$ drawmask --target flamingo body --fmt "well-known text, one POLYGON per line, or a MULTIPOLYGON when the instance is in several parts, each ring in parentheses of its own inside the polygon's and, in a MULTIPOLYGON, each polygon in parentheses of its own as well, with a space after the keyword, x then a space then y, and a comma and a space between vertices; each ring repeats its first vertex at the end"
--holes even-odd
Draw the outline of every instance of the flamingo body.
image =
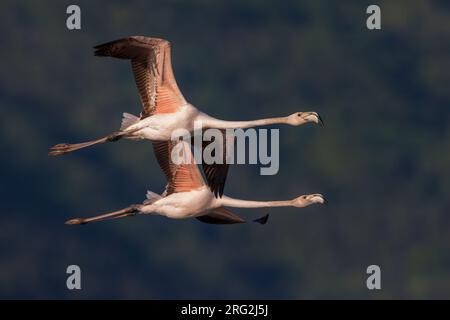
POLYGON ((174 219, 180 219, 191 218, 205 215, 208 211, 217 207, 217 205, 213 199, 216 199, 211 191, 205 186, 194 190, 172 194, 162 198, 149 205, 145 205, 141 208, 141 212, 145 214, 157 214, 174 219))
POLYGON ((153 141, 167 141, 172 139, 172 134, 177 130, 181 129, 193 133, 195 120, 201 120, 201 113, 195 107, 190 104, 184 104, 180 109, 173 113, 156 114, 150 117, 141 119, 137 118, 137 122, 122 130, 126 133, 130 131, 130 134, 125 136, 132 139, 136 137, 141 139, 145 139, 153 141))
MULTIPOLYGON (((281 201, 251 201, 231 198, 226 196, 217 199, 212 191, 208 188, 199 171, 197 165, 193 162, 193 157, 189 144, 184 141, 176 142, 157 142, 154 147, 156 151, 158 161, 169 182, 162 196, 150 193, 151 197, 142 204, 134 205, 118 211, 90 218, 77 218, 67 221, 68 224, 84 224, 90 222, 141 214, 147 215, 155 214, 174 219, 196 218, 203 222, 221 224, 241 223, 246 221, 224 208, 227 207, 258 208, 294 206, 295 207, 305 207, 317 203, 325 203, 324 197, 320 194, 304 195, 291 200, 281 201), (176 165, 170 157, 171 151, 177 144, 181 144, 181 151, 184 155, 186 162, 176 165)), ((266 219, 262 219, 265 224, 266 219)))
MULTIPOLYGON (((276 124, 285 124, 297 126, 310 122, 323 125, 321 117, 315 112, 297 112, 288 116, 244 121, 227 121, 214 118, 200 111, 186 100, 179 89, 173 72, 171 60, 171 45, 167 40, 156 38, 140 36, 133 36, 94 46, 96 56, 130 60, 132 70, 142 105, 140 118, 125 113, 120 130, 109 135, 95 140, 73 144, 64 143, 53 146, 48 154, 56 156, 105 142, 114 142, 123 138, 135 140, 146 139, 155 142, 170 141, 175 130, 182 130, 192 133, 197 121, 202 123, 204 129, 210 128, 225 129, 246 128, 276 124)), ((203 167, 209 187, 216 197, 222 197, 225 182, 228 171, 228 163, 209 165, 203 163, 203 167)), ((222 152, 226 160, 226 152, 222 152)))

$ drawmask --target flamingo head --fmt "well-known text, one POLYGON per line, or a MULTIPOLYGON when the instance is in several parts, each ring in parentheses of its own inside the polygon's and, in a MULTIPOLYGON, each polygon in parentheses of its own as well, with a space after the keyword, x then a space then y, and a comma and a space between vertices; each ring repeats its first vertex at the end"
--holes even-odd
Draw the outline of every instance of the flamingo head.
POLYGON ((314 112, 297 112, 287 117, 287 123, 291 125, 296 126, 304 124, 310 122, 315 123, 321 126, 324 126, 324 123, 321 117, 318 113, 314 112))
POLYGON ((327 204, 327 202, 323 195, 319 194, 312 194, 308 195, 303 195, 296 198, 292 200, 292 204, 293 206, 301 208, 309 206, 316 203, 325 204, 327 204))

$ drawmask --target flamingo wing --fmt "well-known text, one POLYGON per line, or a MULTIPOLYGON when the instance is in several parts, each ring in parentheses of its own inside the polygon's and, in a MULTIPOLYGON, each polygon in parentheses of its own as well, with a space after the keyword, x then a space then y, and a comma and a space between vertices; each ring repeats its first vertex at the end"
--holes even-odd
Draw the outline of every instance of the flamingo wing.
MULTIPOLYGON (((220 130, 222 133, 222 143, 221 150, 214 150, 221 153, 222 163, 213 163, 209 164, 204 161, 202 163, 202 168, 205 174, 206 179, 207 183, 211 190, 214 194, 216 198, 223 196, 224 190, 229 168, 229 165, 227 159, 227 147, 231 147, 235 142, 235 137, 226 135, 226 130, 220 130)), ((209 145, 215 141, 202 141, 202 151, 209 145)))
POLYGON ((153 146, 157 160, 168 181, 168 184, 166 188, 166 194, 169 195, 173 193, 190 191, 201 187, 205 185, 203 178, 194 160, 194 158, 190 149, 190 145, 183 141, 153 141, 153 146), (177 156, 183 162, 174 161, 177 156))
POLYGON ((214 224, 229 224, 242 223, 246 222, 245 220, 237 215, 226 209, 222 207, 213 210, 209 213, 206 215, 195 217, 200 221, 205 223, 214 224))
POLYGON ((141 114, 141 119, 148 117, 155 114, 166 113, 172 113, 178 111, 186 102, 181 92, 178 87, 173 73, 171 61, 171 47, 169 42, 163 39, 140 36, 132 36, 103 44, 94 47, 96 56, 109 56, 121 59, 127 59, 131 60, 132 69, 143 107, 141 114))

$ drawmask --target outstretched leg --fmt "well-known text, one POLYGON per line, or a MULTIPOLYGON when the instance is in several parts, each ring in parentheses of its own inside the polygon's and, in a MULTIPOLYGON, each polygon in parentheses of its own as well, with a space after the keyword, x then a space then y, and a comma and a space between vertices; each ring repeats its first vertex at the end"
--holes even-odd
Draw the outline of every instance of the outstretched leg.
POLYGON ((49 156, 50 155, 55 156, 60 155, 77 150, 97 144, 108 142, 113 142, 117 141, 122 138, 127 134, 119 131, 111 134, 105 137, 99 139, 77 144, 58 144, 50 148, 49 156))
POLYGON ((105 220, 125 217, 135 215, 139 213, 143 205, 139 204, 135 204, 137 205, 132 205, 126 208, 113 212, 96 216, 89 218, 77 218, 71 219, 65 222, 65 224, 77 225, 80 224, 86 224, 90 222, 100 221, 105 220))

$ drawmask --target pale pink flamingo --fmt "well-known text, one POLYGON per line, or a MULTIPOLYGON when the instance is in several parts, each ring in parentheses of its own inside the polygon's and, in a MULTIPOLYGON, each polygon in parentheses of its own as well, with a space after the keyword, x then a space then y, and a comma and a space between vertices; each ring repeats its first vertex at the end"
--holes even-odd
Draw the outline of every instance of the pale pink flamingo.
MULTIPOLYGON (((281 201, 252 201, 237 199, 225 196, 217 199, 206 185, 198 168, 195 163, 188 142, 183 142, 168 141, 166 142, 153 142, 157 160, 168 181, 165 191, 161 195, 148 191, 146 200, 141 204, 135 204, 121 210, 88 218, 77 218, 69 220, 65 224, 82 224, 109 219, 114 219, 141 214, 160 215, 175 219, 196 218, 203 222, 217 224, 225 224, 242 223, 246 221, 224 207, 253 208, 284 207, 289 206, 302 208, 317 203, 325 204, 325 198, 320 194, 303 195, 291 200, 281 201), (186 162, 177 165, 171 160, 172 149, 178 142, 186 162)), ((263 223, 267 222, 267 216, 254 220, 256 222, 263 223)))
MULTIPOLYGON (((286 124, 296 126, 310 122, 324 125, 321 117, 315 112, 297 112, 288 116, 246 121, 225 121, 214 118, 202 112, 186 101, 178 87, 172 69, 170 43, 163 39, 140 36, 134 36, 110 42, 95 47, 95 56, 109 56, 117 58, 131 60, 132 69, 141 100, 143 109, 139 117, 124 112, 120 130, 104 137, 83 143, 71 144, 57 144, 51 148, 49 154, 54 156, 63 154, 97 144, 117 141, 122 138, 137 140, 146 139, 153 141, 169 141, 174 130, 178 129, 193 132, 195 123, 202 123, 202 129, 215 128, 219 129, 236 128, 247 128, 275 124, 286 124)), ((204 164, 203 167, 208 184, 215 195, 222 196, 228 168, 227 164, 218 164, 208 165, 204 164)))

